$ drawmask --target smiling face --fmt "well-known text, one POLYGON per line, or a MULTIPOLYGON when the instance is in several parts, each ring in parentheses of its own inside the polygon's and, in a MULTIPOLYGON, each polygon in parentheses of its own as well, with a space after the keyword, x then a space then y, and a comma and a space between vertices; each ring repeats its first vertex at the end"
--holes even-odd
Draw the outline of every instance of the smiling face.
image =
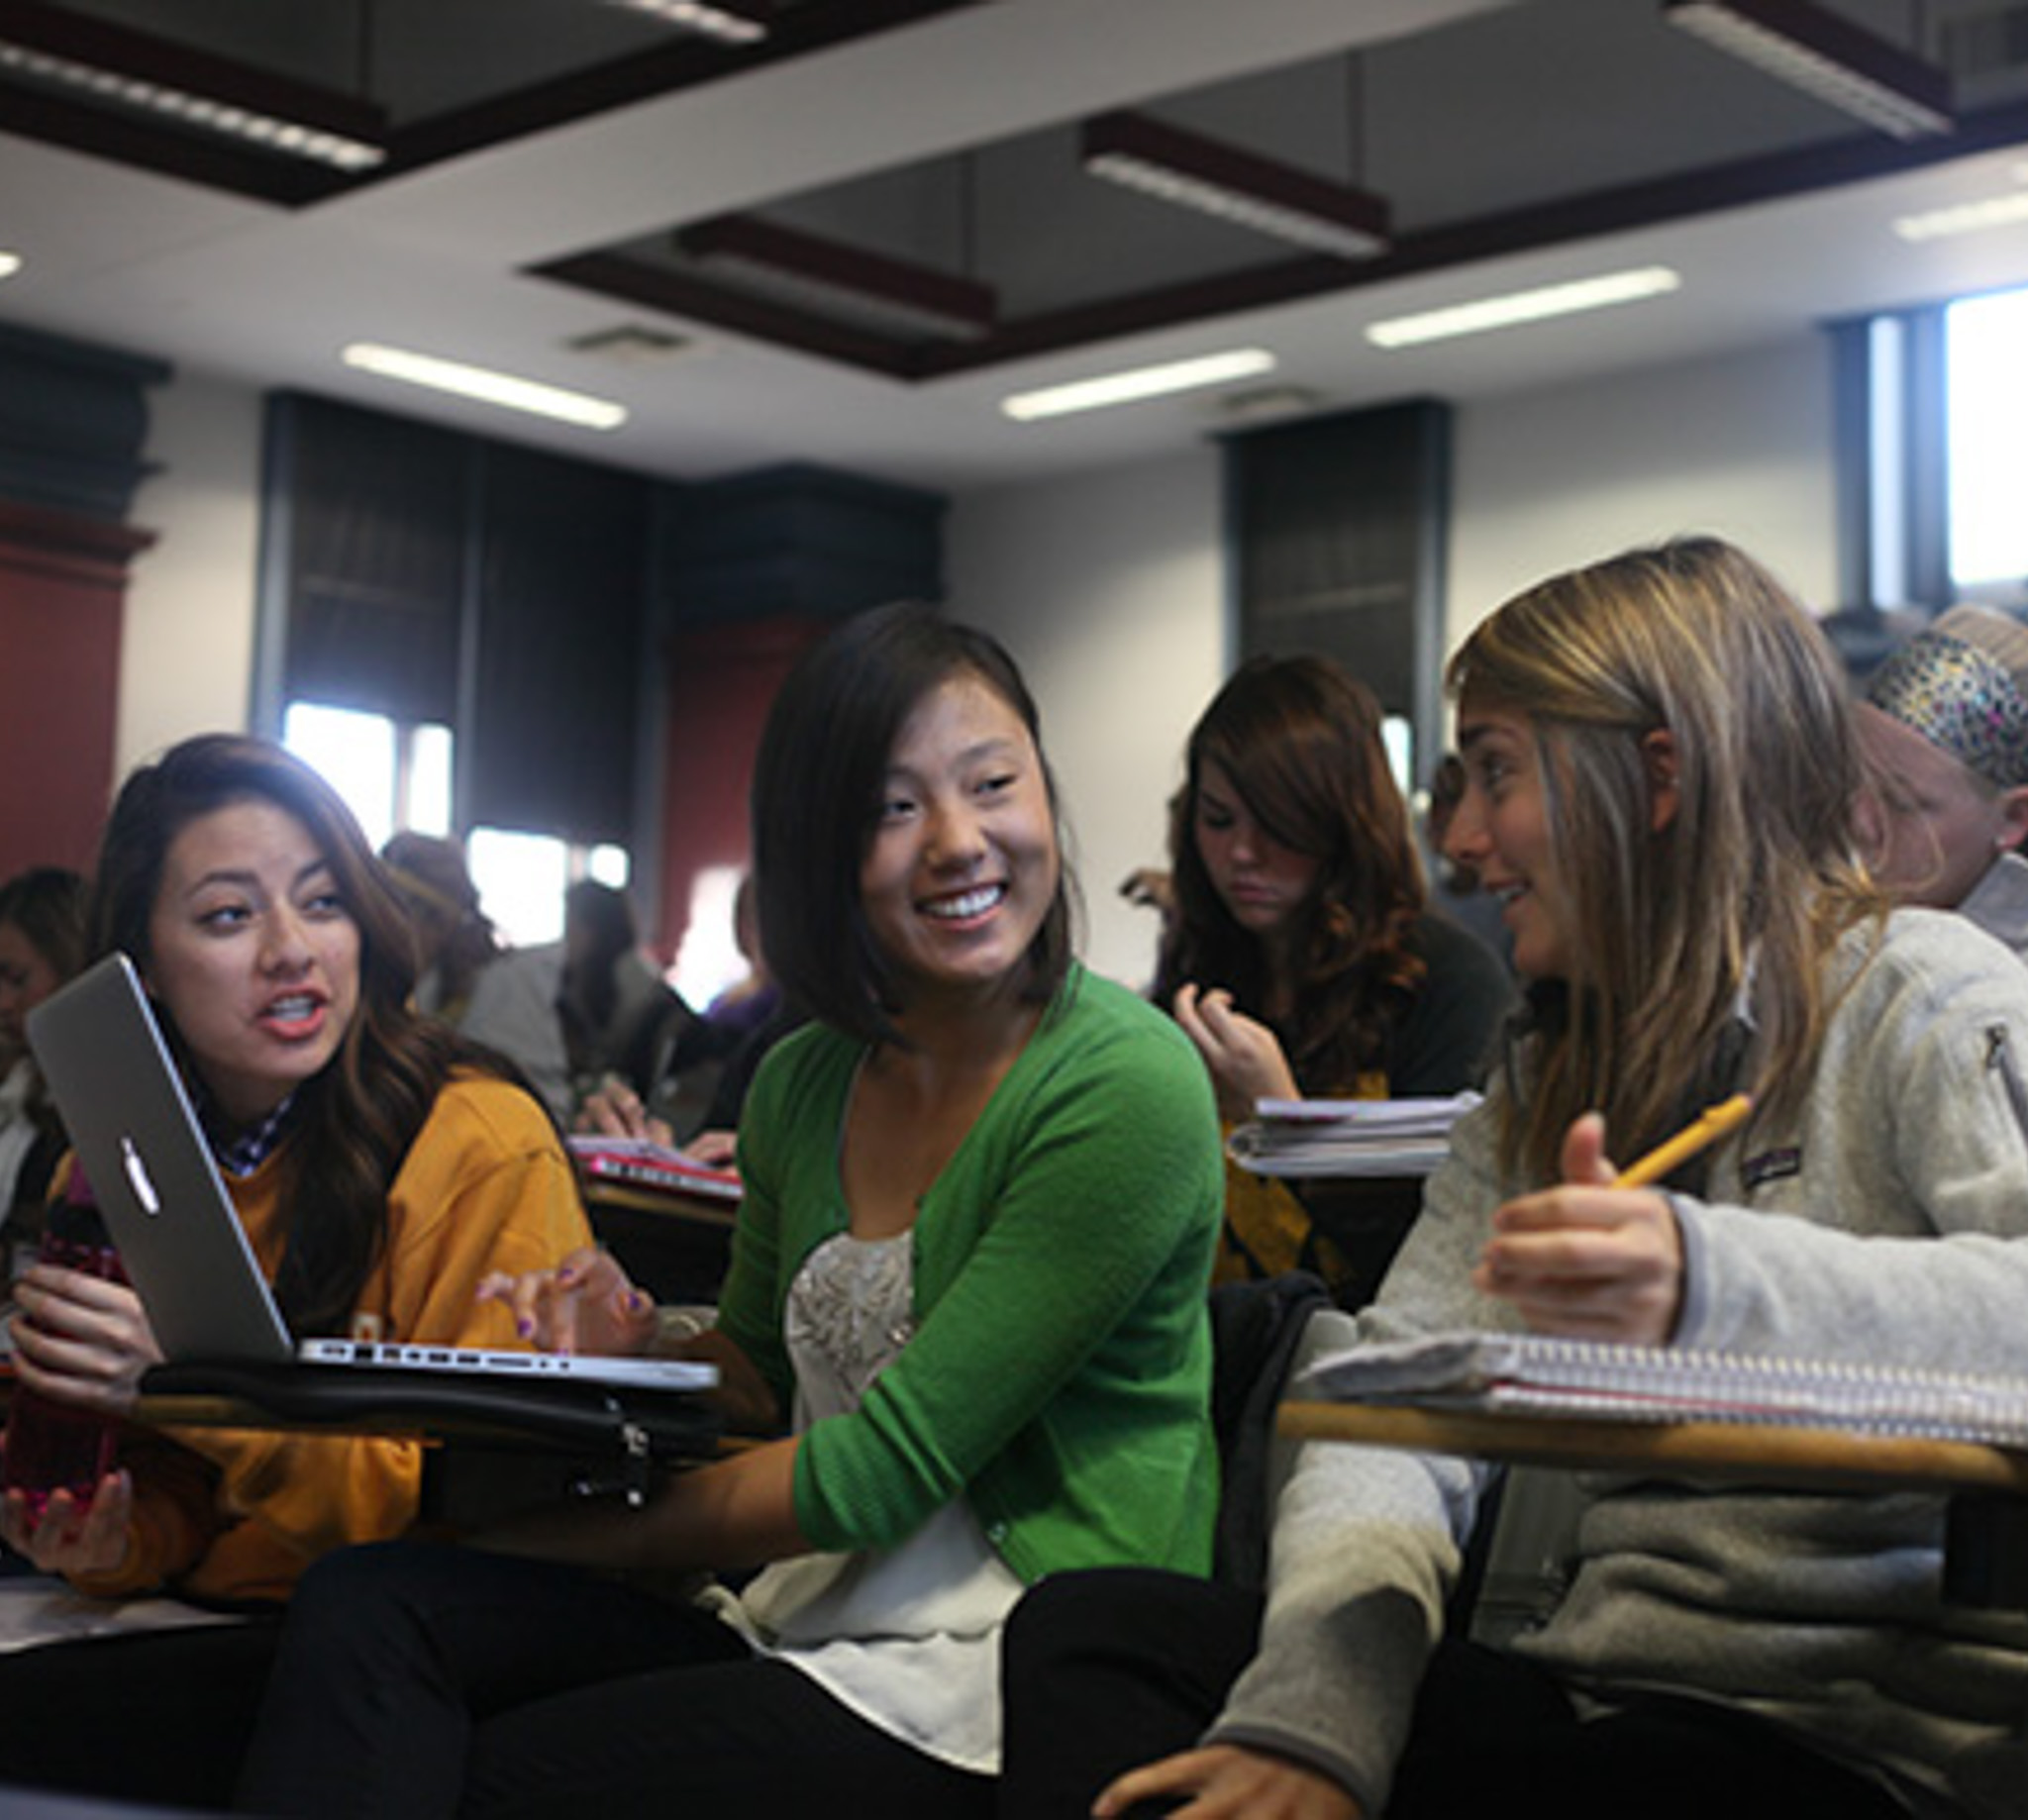
POLYGON ((1039 755, 1026 726, 1014 707, 973 672, 960 672, 936 687, 908 716, 890 754, 878 816, 859 876, 865 922, 911 1012, 932 1000, 1019 991, 1032 946, 1057 895, 1061 868, 1054 812, 1039 755))
POLYGON ((1960 760, 1896 718, 1866 701, 1856 708, 1857 731, 1872 778, 1860 805, 1859 822, 1874 872, 1882 884, 1904 901, 1948 909, 1958 907, 2002 851, 2018 843, 2028 822, 2028 791, 2002 792, 1987 785, 1960 760))
POLYGON ((1268 942, 1287 935, 1315 889, 1320 868, 1318 859, 1286 846, 1268 831, 1247 806, 1224 765, 1207 758, 1202 763, 1194 795, 1193 837, 1207 876, 1233 919, 1255 936, 1268 942))
POLYGON ((170 841, 150 920, 149 987, 173 1019, 202 1083, 227 1117, 244 1126, 258 1121, 333 1059, 359 1005, 360 940, 357 926, 341 898, 331 866, 301 821, 262 798, 247 798, 191 819, 170 841))
POLYGON ((1459 739, 1467 782, 1444 843, 1445 857, 1477 872, 1482 889, 1500 905, 1502 917, 1513 938, 1513 961, 1518 971, 1530 978, 1567 978, 1573 950, 1573 914, 1553 855, 1546 786, 1533 721, 1522 713, 1468 701, 1460 708, 1459 739))

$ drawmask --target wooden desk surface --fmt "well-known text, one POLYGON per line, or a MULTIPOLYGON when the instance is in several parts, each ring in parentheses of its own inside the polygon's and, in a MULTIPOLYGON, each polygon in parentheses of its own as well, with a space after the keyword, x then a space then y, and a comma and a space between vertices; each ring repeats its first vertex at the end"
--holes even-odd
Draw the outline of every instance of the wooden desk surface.
POLYGON ((1978 1491, 2028 1496, 2028 1452, 1971 1443, 1862 1434, 1833 1429, 1705 1422, 1641 1423, 1437 1410, 1363 1403, 1292 1401, 1281 1404, 1277 1426, 1284 1435, 1470 1456, 1520 1464, 1626 1470, 1654 1466, 1684 1477, 1754 1480, 1809 1489, 1932 1488, 1940 1492, 1978 1491))
POLYGON ((677 1222, 730 1230, 737 1221, 738 1202, 704 1194, 683 1194, 662 1189, 639 1187, 607 1178, 587 1182, 583 1191, 587 1209, 595 1219, 601 1209, 617 1209, 636 1214, 656 1215, 677 1222))
POLYGON ((606 1179, 586 1184, 585 1210, 598 1241, 610 1250, 634 1280, 665 1304, 715 1303, 727 1269, 739 1204, 720 1198, 640 1188, 606 1179))

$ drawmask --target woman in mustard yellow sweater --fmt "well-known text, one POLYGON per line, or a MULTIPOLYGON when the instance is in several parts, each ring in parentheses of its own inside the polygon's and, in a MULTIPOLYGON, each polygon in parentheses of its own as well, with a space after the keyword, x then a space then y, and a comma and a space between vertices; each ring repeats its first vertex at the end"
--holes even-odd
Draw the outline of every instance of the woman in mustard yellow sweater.
MULTIPOLYGON (((494 1062, 409 1009, 415 960, 405 915, 354 818, 322 778, 274 746, 234 736, 206 736, 181 744, 125 783, 104 836, 91 908, 96 951, 129 953, 147 981, 258 1261, 297 1335, 353 1335, 474 1345, 517 1345, 510 1316, 475 1293, 488 1271, 548 1268, 590 1238, 567 1157, 542 1105, 494 1062)), ((83 1501, 57 1491, 35 1524, 18 1492, 0 1504, 0 1540, 43 1569, 107 1598, 163 1590, 200 1603, 274 1606, 312 1560, 340 1545, 400 1535, 416 1517, 421 1462, 414 1442, 213 1430, 125 1435, 120 1466, 83 1501)), ((230 1735, 208 1756, 191 1735, 182 1690, 238 1724, 231 1687, 258 1695, 270 1625, 46 1647, 0 1663, 0 1782, 13 1778, 217 1805, 234 1774, 230 1735), (108 1700, 123 1668, 137 1678, 132 1701, 108 1700), (196 1782, 158 1777, 175 1761, 200 1772, 196 1782), (168 1758, 152 1762, 156 1714, 168 1758), (98 1722, 117 1711, 116 1750, 98 1722)), ((160 1358, 140 1299, 125 1285, 38 1265, 20 1282, 14 1353, 19 1380, 47 1396, 117 1416, 130 1411, 142 1372, 160 1358)))

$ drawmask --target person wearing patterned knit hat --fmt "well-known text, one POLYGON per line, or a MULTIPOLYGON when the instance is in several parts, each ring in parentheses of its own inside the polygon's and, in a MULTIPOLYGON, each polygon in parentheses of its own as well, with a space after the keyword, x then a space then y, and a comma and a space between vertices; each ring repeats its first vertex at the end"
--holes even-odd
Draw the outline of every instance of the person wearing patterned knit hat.
POLYGON ((2028 958, 2028 861, 2016 850, 2028 832, 2028 626, 1986 608, 1963 606, 1952 609, 1894 653, 1874 675, 1857 710, 1860 737, 1872 776, 1861 814, 1877 879, 1903 901, 1957 910, 2024 958, 2028 958))

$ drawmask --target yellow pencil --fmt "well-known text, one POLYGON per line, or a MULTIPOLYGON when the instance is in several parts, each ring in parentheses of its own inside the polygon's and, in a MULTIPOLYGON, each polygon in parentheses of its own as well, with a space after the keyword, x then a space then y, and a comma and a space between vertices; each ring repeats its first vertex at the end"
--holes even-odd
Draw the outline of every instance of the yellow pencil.
POLYGON ((1684 1162, 1736 1129, 1752 1111, 1752 1099, 1743 1092, 1708 1108, 1698 1119, 1618 1174, 1612 1184, 1617 1187, 1642 1187, 1661 1179, 1684 1162))

